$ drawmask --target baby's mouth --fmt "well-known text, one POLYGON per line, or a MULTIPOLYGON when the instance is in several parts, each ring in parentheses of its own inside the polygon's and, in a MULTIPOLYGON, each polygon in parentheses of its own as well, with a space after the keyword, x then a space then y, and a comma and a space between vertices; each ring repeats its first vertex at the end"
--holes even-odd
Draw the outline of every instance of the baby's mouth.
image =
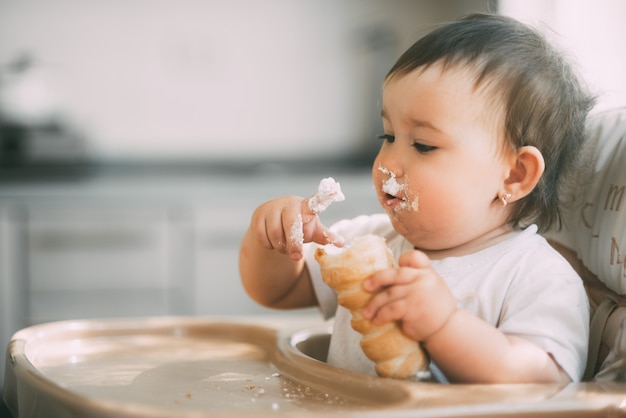
POLYGON ((382 186, 382 191, 388 195, 394 198, 401 192, 406 188, 406 185, 397 181, 395 173, 383 167, 379 167, 380 171, 389 176, 389 178, 383 181, 382 186))
POLYGON ((391 207, 396 211, 407 209, 410 210, 417 210, 418 206, 418 201, 416 196, 411 202, 407 194, 407 186, 406 182, 399 183, 394 172, 384 167, 380 166, 377 169, 390 177, 382 182, 382 190, 385 194, 385 202, 387 206, 391 207))
POLYGON ((387 193, 385 196, 386 200, 386 204, 387 206, 392 208, 397 211, 400 210, 404 209, 408 209, 410 207, 407 199, 402 197, 392 195, 387 193))
POLYGON ((390 206, 399 201, 403 201, 403 197, 399 197, 389 193, 385 193, 385 202, 390 206))

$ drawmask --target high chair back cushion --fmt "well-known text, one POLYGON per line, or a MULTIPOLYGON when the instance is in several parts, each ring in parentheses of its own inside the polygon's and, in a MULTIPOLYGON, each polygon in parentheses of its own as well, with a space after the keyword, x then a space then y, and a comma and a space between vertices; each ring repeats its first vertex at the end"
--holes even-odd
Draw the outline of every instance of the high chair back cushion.
POLYGON ((581 203, 565 214, 563 230, 551 236, 557 248, 577 269, 583 278, 589 295, 592 312, 590 354, 585 380, 611 380, 626 381, 626 268, 626 106, 601 112, 591 116, 587 128, 594 150, 595 161, 591 170, 581 173, 575 192, 581 203))

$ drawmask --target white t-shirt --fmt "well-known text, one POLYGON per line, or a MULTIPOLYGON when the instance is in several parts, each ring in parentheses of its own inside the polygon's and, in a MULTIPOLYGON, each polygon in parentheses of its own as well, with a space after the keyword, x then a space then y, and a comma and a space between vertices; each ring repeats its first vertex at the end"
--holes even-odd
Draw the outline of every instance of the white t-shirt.
MULTIPOLYGON (((589 305, 582 281, 566 260, 541 236, 537 234, 537 227, 533 225, 494 246, 469 255, 432 261, 433 268, 442 276, 456 298, 459 307, 481 318, 506 334, 520 336, 532 342, 549 353, 570 377, 574 381, 579 381, 584 371, 586 361, 589 330, 589 305)), ((315 244, 306 244, 305 256, 321 311, 325 318, 335 317, 328 359, 329 364, 356 372, 376 375, 373 363, 363 353, 359 346, 360 335, 351 328, 349 311, 337 305, 336 293, 322 281, 318 263, 314 259, 315 244)), ((356 237, 371 233, 384 237, 396 260, 403 253, 413 249, 412 245, 394 230, 386 214, 379 214, 340 221, 330 228, 343 237, 348 245, 356 237)))

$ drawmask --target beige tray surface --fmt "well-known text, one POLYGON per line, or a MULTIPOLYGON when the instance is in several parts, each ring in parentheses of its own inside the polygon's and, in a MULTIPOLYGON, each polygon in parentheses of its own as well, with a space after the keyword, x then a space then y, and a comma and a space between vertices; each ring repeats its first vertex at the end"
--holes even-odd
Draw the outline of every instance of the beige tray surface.
POLYGON ((608 384, 571 385, 564 388, 550 385, 444 385, 433 383, 400 381, 360 375, 329 366, 322 361, 328 341, 328 325, 301 328, 308 322, 300 319, 289 321, 195 318, 147 318, 129 320, 77 321, 58 322, 27 328, 16 333, 8 348, 4 398, 11 411, 21 417, 181 417, 314 416, 401 416, 417 414, 424 417, 505 415, 514 416, 605 416, 607 412, 626 413, 626 385, 608 384))

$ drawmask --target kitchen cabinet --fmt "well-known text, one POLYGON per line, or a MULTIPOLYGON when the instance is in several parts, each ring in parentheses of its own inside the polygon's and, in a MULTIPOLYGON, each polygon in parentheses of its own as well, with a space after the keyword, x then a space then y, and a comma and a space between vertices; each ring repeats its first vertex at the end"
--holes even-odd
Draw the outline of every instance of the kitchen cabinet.
POLYGON ((29 324, 26 318, 27 314, 26 290, 23 286, 23 282, 16 279, 23 276, 23 265, 21 255, 23 251, 23 243, 21 231, 22 223, 20 217, 21 211, 0 205, 0 340, 2 357, 0 357, 0 390, 3 385, 5 363, 4 354, 11 336, 15 332, 29 324))
POLYGON ((248 225, 251 212, 246 209, 240 208, 223 207, 224 208, 205 208, 196 210, 194 220, 194 258, 193 263, 195 282, 195 302, 198 314, 206 315, 223 314, 236 314, 244 311, 254 313, 265 310, 253 302, 245 293, 243 287, 239 285, 238 260, 238 250, 241 239, 248 225))
MULTIPOLYGON (((24 306, 18 303, 22 295, 21 283, 13 279, 22 276, 20 255, 22 247, 19 230, 21 226, 18 217, 20 213, 5 207, 0 207, 0 331, 12 332, 8 328, 10 324, 15 324, 20 322, 19 318, 23 312, 24 306)), ((3 332, 0 337, 8 336, 3 332)))
POLYGON ((172 220, 168 208, 158 208, 69 206, 65 204, 28 208, 26 223, 26 263, 28 274, 28 290, 30 297, 30 320, 35 323, 59 319, 80 317, 85 318, 119 316, 193 314, 193 306, 190 302, 191 287, 189 278, 180 271, 182 264, 176 255, 183 251, 176 247, 183 241, 179 235, 184 233, 178 223, 172 220))

